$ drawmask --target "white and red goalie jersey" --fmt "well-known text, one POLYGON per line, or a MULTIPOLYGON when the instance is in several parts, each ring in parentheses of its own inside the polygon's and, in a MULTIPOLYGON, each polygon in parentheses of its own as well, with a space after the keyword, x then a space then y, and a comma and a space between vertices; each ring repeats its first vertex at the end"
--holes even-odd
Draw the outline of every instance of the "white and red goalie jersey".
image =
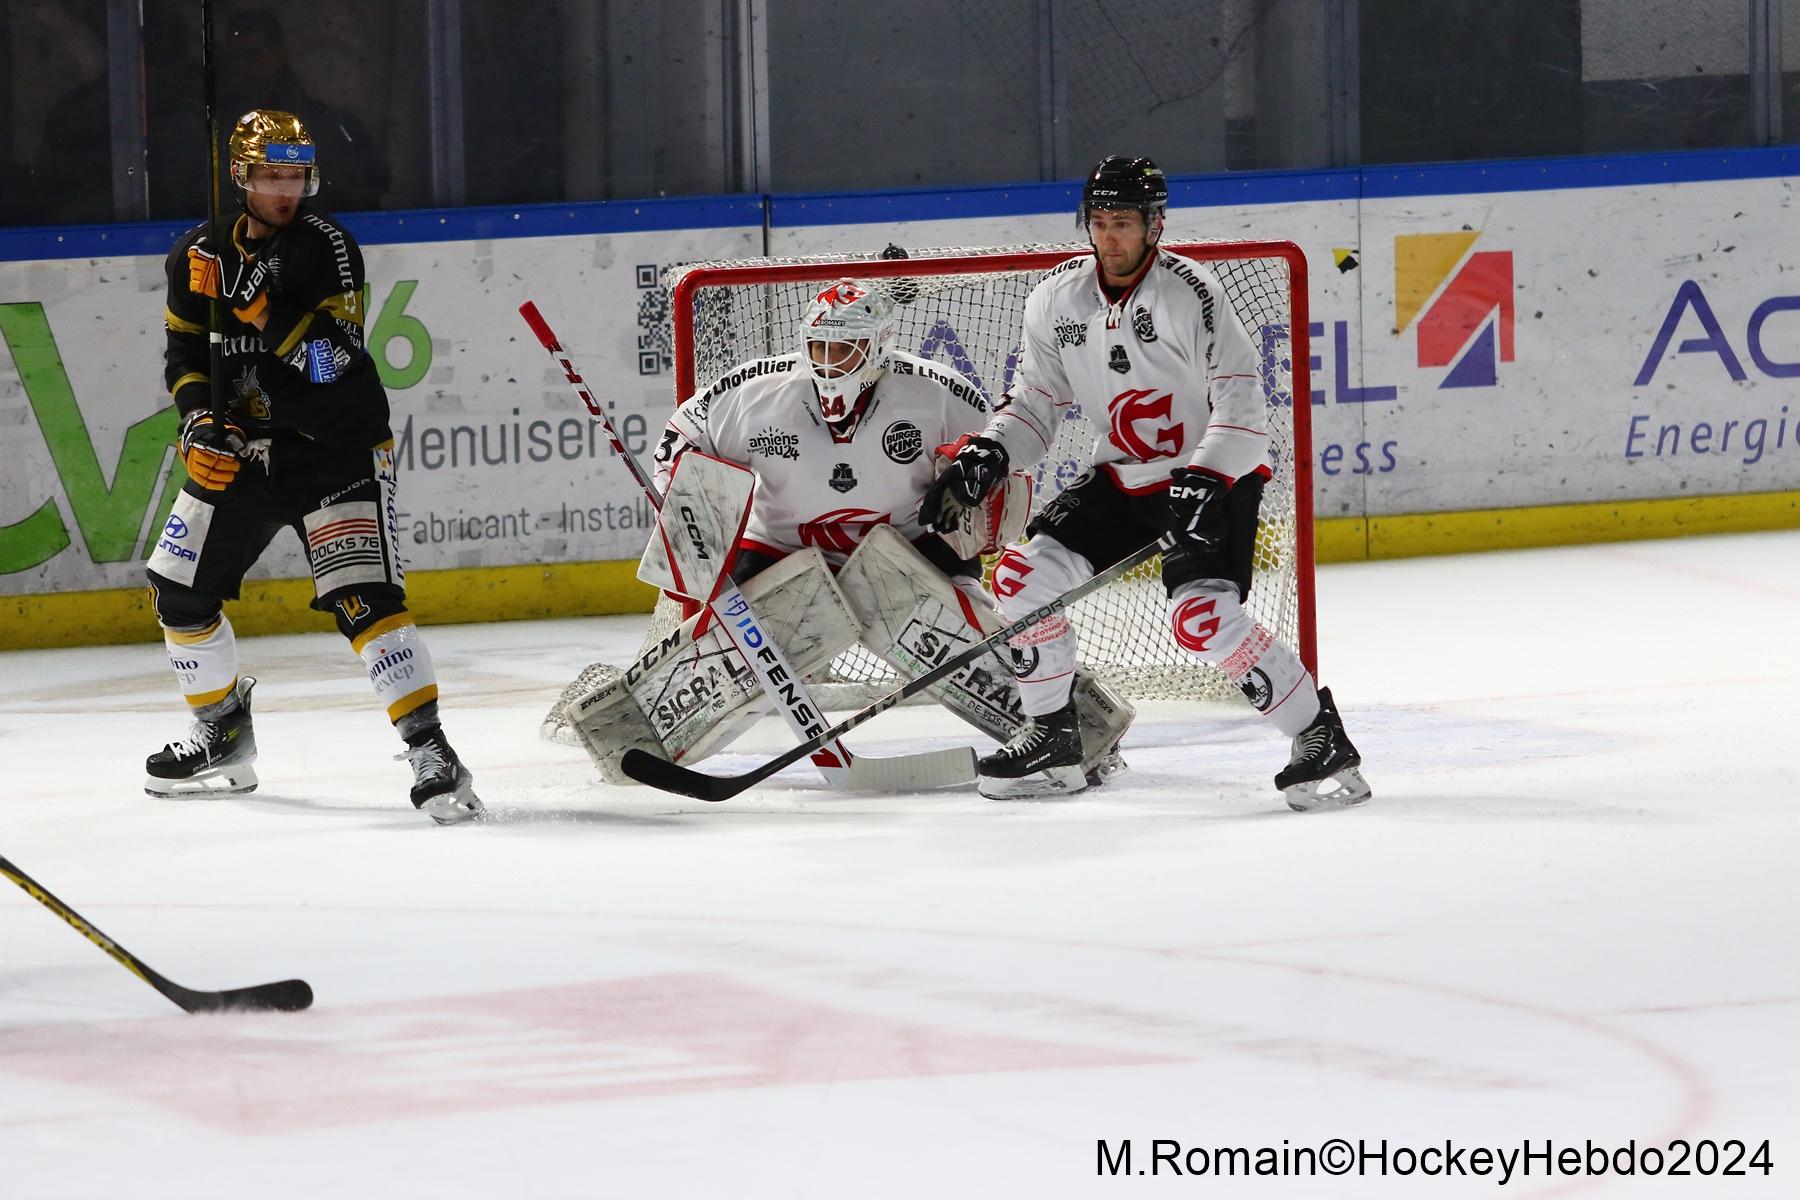
POLYGON ((681 404, 668 422, 655 455, 655 486, 665 493, 675 460, 690 448, 751 469, 757 480, 741 545, 779 558, 810 545, 819 548, 833 567, 841 566, 872 526, 889 523, 910 542, 927 535, 916 514, 920 498, 937 473, 936 447, 982 428, 991 414, 981 391, 954 370, 914 355, 896 351, 847 439, 838 439, 818 414, 814 387, 799 353, 747 361, 681 404))
POLYGON ((1056 268, 1035 286, 1026 303, 1021 360, 1006 399, 984 433, 1005 446, 1014 468, 1030 467, 1048 451, 1071 404, 1078 403, 1098 431, 1093 462, 1127 493, 1146 493, 1168 487, 1171 470, 1191 464, 1230 483, 1250 473, 1270 474, 1267 420, 1258 353, 1215 276, 1201 265, 1173 253, 1159 252, 1143 279, 1115 304, 1103 295, 1093 255, 1082 255, 1056 268))

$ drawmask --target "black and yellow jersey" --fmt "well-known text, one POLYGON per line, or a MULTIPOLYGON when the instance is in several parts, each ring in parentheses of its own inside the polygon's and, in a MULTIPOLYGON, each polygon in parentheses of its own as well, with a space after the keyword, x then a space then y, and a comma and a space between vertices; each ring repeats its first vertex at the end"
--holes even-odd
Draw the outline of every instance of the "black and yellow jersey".
MULTIPOLYGON (((269 264, 267 322, 264 330, 238 320, 223 307, 226 397, 232 415, 252 437, 297 435, 327 444, 374 446, 390 438, 388 401, 374 363, 364 347, 364 270, 361 252, 351 235, 329 216, 302 210, 289 225, 260 240, 247 240, 247 216, 238 216, 231 235, 240 250, 269 264)), ((190 291, 188 249, 207 232, 204 222, 179 238, 164 264, 167 278, 165 381, 181 414, 210 407, 210 364, 207 334, 208 298, 190 291)))

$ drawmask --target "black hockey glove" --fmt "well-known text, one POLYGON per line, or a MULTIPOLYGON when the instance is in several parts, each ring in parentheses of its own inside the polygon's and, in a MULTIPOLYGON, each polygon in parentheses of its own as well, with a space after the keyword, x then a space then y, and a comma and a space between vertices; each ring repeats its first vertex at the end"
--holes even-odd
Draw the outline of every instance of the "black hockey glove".
POLYGON ((1008 454, 1001 444, 985 437, 976 436, 969 439, 926 490, 920 504, 919 517, 921 524, 939 533, 949 532, 959 527, 962 510, 976 507, 1007 473, 1008 454))
POLYGON ((189 248, 189 287, 194 294, 219 298, 226 302, 240 321, 252 324, 266 310, 269 273, 265 261, 244 256, 233 245, 216 251, 203 240, 189 248))
POLYGON ((178 449, 189 477, 202 488, 215 491, 223 490, 232 482, 239 470, 246 443, 243 430, 229 421, 219 424, 209 411, 199 410, 189 414, 183 421, 178 444, 178 449))
POLYGON ((1226 502, 1230 487, 1222 480, 1189 465, 1170 472, 1172 481, 1168 495, 1168 519, 1166 528, 1177 549, 1212 551, 1219 548, 1227 533, 1226 502))

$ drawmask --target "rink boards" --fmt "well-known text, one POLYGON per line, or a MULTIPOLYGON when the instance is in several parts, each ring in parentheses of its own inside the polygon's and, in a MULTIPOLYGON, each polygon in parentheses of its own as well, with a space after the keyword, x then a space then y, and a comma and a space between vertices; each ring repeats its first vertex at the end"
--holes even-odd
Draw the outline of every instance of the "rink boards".
MULTIPOLYGON (((1795 154, 1775 150, 1176 179, 1169 226, 1176 236, 1292 239, 1307 253, 1312 281, 1314 476, 1320 558, 1332 560, 1794 525, 1800 479, 1800 286, 1792 280, 1795 154)), ((515 312, 528 296, 550 317, 635 452, 647 451, 673 398, 659 272, 676 262, 761 255, 1071 240, 1075 187, 1027 185, 952 191, 711 198, 385 214, 349 218, 368 258, 370 344, 390 393, 403 486, 399 523, 417 608, 438 622, 635 609, 650 601, 630 573, 645 536, 649 511, 515 312)), ((141 599, 141 567, 180 479, 169 447, 175 423, 161 384, 163 253, 178 229, 161 224, 0 232, 0 420, 11 432, 0 451, 0 646, 134 640, 154 631, 141 599)), ((281 538, 256 571, 243 610, 253 631, 317 628, 299 547, 281 538)))

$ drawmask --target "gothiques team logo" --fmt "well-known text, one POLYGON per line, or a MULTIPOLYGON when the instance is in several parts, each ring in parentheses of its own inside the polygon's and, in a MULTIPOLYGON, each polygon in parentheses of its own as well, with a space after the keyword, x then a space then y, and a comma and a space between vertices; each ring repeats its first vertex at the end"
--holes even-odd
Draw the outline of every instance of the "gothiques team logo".
POLYGON ((1172 457, 1179 453, 1184 441, 1185 429, 1181 421, 1171 420, 1173 397, 1169 392, 1158 393, 1153 389, 1133 389, 1118 393, 1109 404, 1109 442, 1136 461, 1172 457))
POLYGON ((858 508, 843 508, 825 513, 810 521, 800 523, 796 529, 802 546, 815 547, 826 553, 850 554, 875 525, 890 523, 889 514, 858 508))
POLYGON ((1513 362, 1515 329, 1513 252, 1506 250, 1473 250, 1480 231, 1402 235, 1395 237, 1395 333, 1400 336, 1416 323, 1417 363, 1420 367, 1450 368, 1438 386, 1445 389, 1496 386, 1499 362, 1513 362))

